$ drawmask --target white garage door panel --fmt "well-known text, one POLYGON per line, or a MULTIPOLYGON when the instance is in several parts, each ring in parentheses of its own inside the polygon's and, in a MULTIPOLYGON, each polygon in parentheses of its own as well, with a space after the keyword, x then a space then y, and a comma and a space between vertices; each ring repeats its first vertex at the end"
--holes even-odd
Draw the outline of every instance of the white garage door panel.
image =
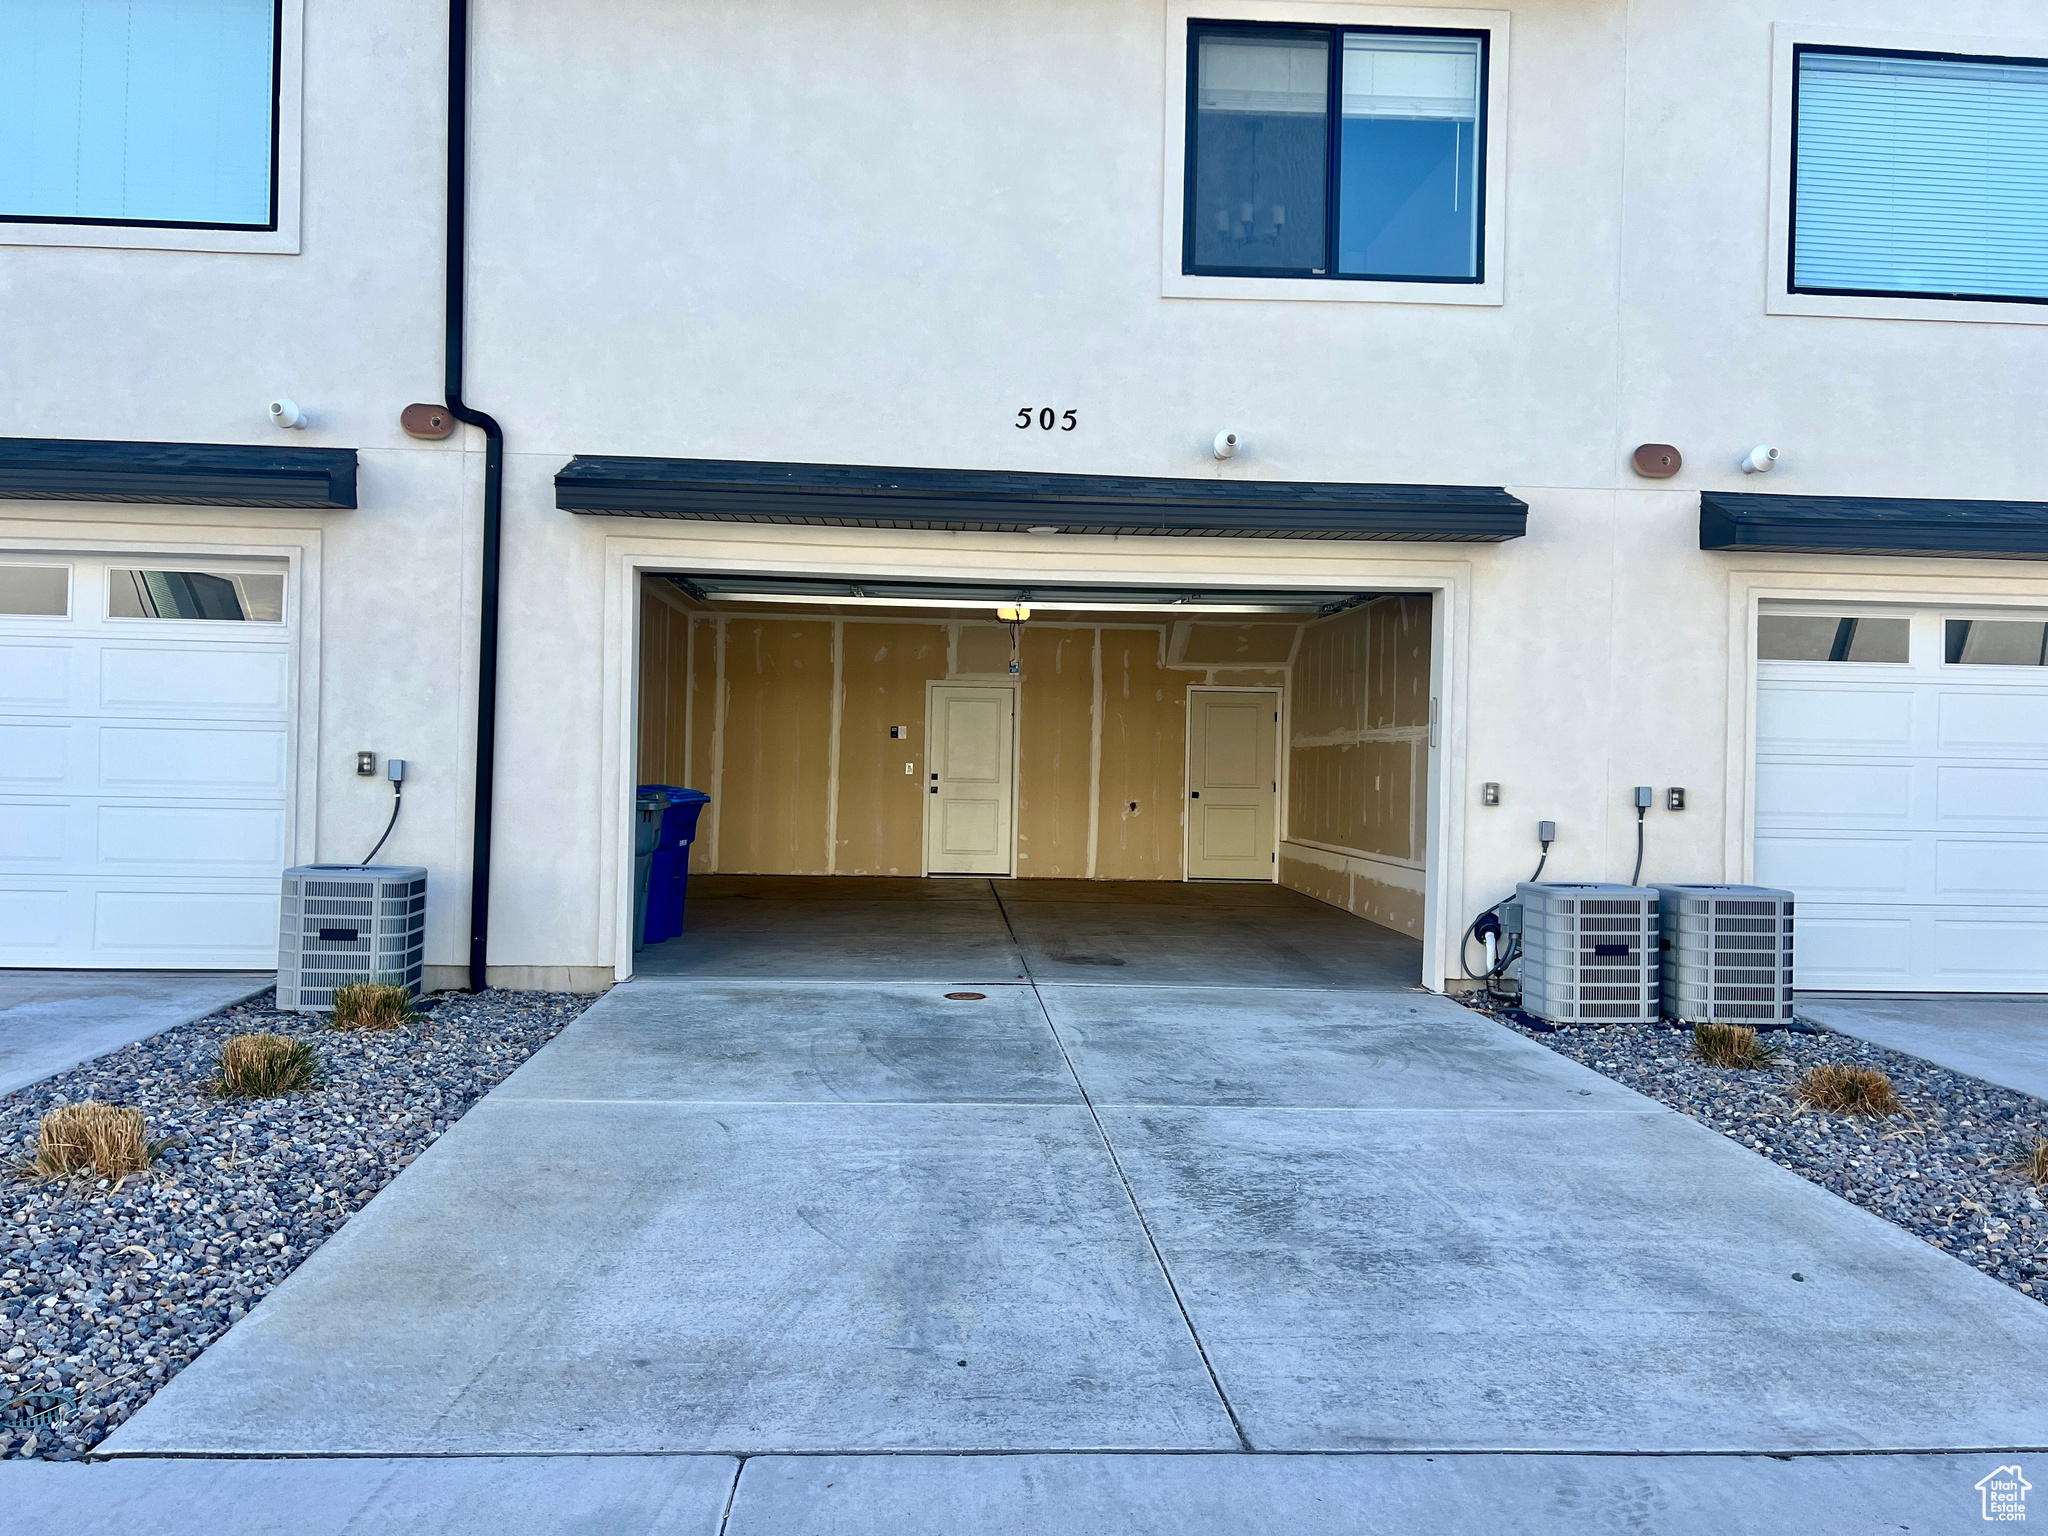
POLYGON ((0 615, 0 966, 266 969, 275 964, 279 871, 293 860, 290 812, 292 645, 287 625, 249 621, 109 620, 107 567, 135 565, 135 560, 79 556, 50 557, 71 567, 71 611, 64 616, 0 615))
POLYGON ((2008 986, 2048 973, 2048 912, 2037 911, 2022 916, 2006 913, 1978 918, 1941 911, 1930 915, 1934 933, 1935 964, 1940 975, 1975 985, 2008 986))
POLYGON ((1941 766, 1937 771, 1937 814, 1942 822, 1953 825, 1994 825, 2035 830, 2048 829, 2048 768, 1941 766))
POLYGON ((1758 661, 1754 868, 1758 881, 1791 889, 1798 901, 1796 965, 1800 987, 1838 990, 2048 992, 2048 667, 1948 664, 1944 645, 1946 613, 1927 608, 1909 615, 1910 658, 1902 663, 1758 661))
POLYGON ((96 895, 94 919, 96 947, 106 953, 142 954, 186 964, 195 955, 237 955, 246 962, 264 966, 274 963, 277 942, 278 896, 269 892, 228 893, 193 891, 160 892, 103 890, 96 895))
POLYGON ((288 657, 280 650, 214 652, 190 646, 175 649, 108 645, 100 656, 100 702, 104 708, 143 708, 153 715, 185 710, 273 714, 284 710, 288 694, 288 657))
POLYGON ((102 805, 97 811, 97 861, 101 868, 161 871, 180 869, 211 876, 281 871, 285 856, 285 820, 282 808, 102 805))
POLYGON ((1944 900, 1984 901, 1988 898, 2003 898, 2048 906, 2048 841, 1978 841, 1944 840, 1936 845, 1935 892, 1944 900))
POLYGON ((0 644, 0 708, 61 705, 68 701, 70 690, 68 665, 70 654, 69 648, 47 645, 0 644))
POLYGON ((1913 847, 1909 840, 1828 838, 1759 832, 1756 839, 1755 873, 1758 883, 1789 889, 1805 899, 1868 899, 1891 897, 1903 900, 1909 892, 1913 847))
POLYGON ((1851 693, 1823 688, 1790 686, 1759 695, 1757 714, 1758 749, 1801 751, 1903 747, 1913 741, 1915 696, 1909 691, 1882 691, 1866 687, 1851 693))
POLYGON ((75 727, 64 724, 30 725, 0 725, 0 789, 20 790, 58 788, 68 780, 71 740, 75 727))
POLYGON ((0 869, 21 870, 40 865, 62 865, 66 859, 66 824, 69 807, 62 804, 16 804, 0 804, 0 869))
POLYGON ((1856 984, 1855 977, 1903 979, 1911 974, 1913 923, 1908 915, 1882 919, 1828 916, 1801 902, 1796 913, 1795 958, 1797 980, 1800 986, 1817 988, 1846 983, 1856 984))
POLYGON ((1908 766, 1862 765, 1850 763, 1759 763, 1757 773, 1757 813, 1759 826, 1821 817, 1836 823, 1868 823, 1904 820, 1912 804, 1913 770, 1908 766))
POLYGON ((80 904, 73 893, 61 887, 31 886, 9 883, 0 885, 0 964, 29 966, 47 964, 62 950, 77 924, 72 910, 80 904))
POLYGON ((124 794, 203 794, 284 796, 287 771, 287 733, 280 727, 269 731, 151 726, 103 726, 99 733, 99 787, 124 794))
POLYGON ((1971 753, 1987 755, 2048 755, 2048 697, 2035 693, 1949 694, 1940 699, 1937 745, 1944 753, 1971 753))

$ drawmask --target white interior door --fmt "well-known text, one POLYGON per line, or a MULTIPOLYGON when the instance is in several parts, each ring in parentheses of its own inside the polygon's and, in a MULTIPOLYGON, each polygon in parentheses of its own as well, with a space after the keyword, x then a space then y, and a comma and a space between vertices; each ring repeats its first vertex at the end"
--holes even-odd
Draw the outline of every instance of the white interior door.
POLYGON ((1193 688, 1189 691, 1189 805, 1186 866, 1189 879, 1276 880, 1277 735, 1280 698, 1278 690, 1193 688))
POLYGON ((173 559, 0 556, 0 966, 271 969, 276 960, 279 873, 287 862, 291 651, 283 569, 173 559))
POLYGON ((2048 621, 2039 615, 1904 610, 1807 610, 1763 614, 1758 633, 1755 877, 1759 883, 1790 889, 1796 899, 1796 984, 1818 990, 2048 992, 2048 621))
POLYGON ((1007 686, 935 683, 928 685, 926 868, 929 873, 1008 875, 1013 872, 1015 690, 1007 686))

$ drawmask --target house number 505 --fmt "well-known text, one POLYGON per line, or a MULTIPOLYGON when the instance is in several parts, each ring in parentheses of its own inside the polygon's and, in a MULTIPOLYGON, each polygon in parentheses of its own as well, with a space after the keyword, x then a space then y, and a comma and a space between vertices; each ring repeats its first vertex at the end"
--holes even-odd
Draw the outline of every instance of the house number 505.
POLYGON ((1029 407, 1019 409, 1014 425, 1019 430, 1027 430, 1035 425, 1043 431, 1051 431, 1057 428, 1062 431, 1074 431, 1079 423, 1076 410, 1070 409, 1060 412, 1050 407, 1040 408, 1035 412, 1029 407))

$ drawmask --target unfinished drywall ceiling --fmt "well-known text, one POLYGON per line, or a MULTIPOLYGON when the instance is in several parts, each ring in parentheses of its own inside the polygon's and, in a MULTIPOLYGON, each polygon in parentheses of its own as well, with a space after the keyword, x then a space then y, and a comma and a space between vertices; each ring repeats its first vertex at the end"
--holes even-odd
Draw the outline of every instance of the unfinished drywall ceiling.
POLYGON ((925 683, 947 676, 948 632, 941 624, 856 623, 841 626, 841 684, 834 873, 914 876, 921 873, 925 785, 925 683), (902 737, 891 736, 892 727, 905 731, 902 737))

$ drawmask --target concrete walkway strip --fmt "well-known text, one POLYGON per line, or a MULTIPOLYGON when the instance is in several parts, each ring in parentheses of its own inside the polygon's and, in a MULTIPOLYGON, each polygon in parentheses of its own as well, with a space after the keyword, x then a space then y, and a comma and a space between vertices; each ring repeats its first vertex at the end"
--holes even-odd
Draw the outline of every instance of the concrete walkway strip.
POLYGON ((0 1094, 11 1093, 92 1059, 253 996, 272 985, 275 976, 267 972, 178 972, 83 970, 0 970, 0 1094))
POLYGON ((738 1468, 729 1458, 482 1457, 433 1459, 151 1460, 105 1463, 0 1462, 0 1527, 12 1532, 126 1532, 161 1536, 598 1536, 719 1536, 738 1468))
POLYGON ((1238 1456, 756 1458, 745 1463, 724 1536, 1039 1536, 1048 1532, 1112 1533, 1116 1536, 1411 1536, 1435 1532, 1517 1536, 1637 1536, 1646 1532, 1708 1536, 1863 1536, 1984 1529, 1975 1482, 2002 1464, 1992 1455, 1772 1459, 1759 1457, 1355 1456, 1238 1456))
POLYGON ((1966 995, 1950 996, 1866 995, 1801 993, 1797 1001, 1800 1014, 1837 1031, 2048 1101, 2048 997, 1966 995))

